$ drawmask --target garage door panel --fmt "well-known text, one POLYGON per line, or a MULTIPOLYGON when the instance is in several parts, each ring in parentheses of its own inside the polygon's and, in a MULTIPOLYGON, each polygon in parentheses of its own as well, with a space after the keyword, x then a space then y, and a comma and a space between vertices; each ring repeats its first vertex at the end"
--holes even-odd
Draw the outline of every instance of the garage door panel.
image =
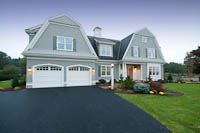
POLYGON ((42 87, 59 87, 63 86, 63 69, 62 67, 54 66, 39 66, 34 68, 33 79, 33 87, 37 88, 42 87))
POLYGON ((75 66, 73 67, 71 67, 67 68, 67 86, 84 86, 91 85, 90 76, 90 69, 89 67, 75 66))

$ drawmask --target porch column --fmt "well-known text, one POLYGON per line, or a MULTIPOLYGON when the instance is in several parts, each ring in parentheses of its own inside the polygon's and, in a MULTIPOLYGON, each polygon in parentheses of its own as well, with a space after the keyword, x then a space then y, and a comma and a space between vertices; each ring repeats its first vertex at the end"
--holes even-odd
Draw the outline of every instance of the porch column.
POLYGON ((122 73, 124 80, 127 76, 127 72, 126 63, 123 63, 122 66, 122 73))

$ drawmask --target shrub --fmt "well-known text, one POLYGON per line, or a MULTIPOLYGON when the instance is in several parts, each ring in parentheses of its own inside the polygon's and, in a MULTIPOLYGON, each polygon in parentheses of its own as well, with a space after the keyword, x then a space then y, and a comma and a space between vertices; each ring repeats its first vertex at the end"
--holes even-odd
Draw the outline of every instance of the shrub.
POLYGON ((20 82, 19 80, 19 85, 22 86, 22 85, 26 85, 26 78, 25 77, 21 77, 20 82))
POLYGON ((106 83, 106 80, 105 79, 101 79, 100 78, 99 83, 104 84, 106 83))
POLYGON ((135 83, 130 77, 131 76, 127 76, 127 77, 123 82, 122 80, 121 84, 123 88, 132 89, 135 83))
POLYGON ((164 83, 168 83, 167 82, 164 78, 164 80, 160 79, 156 82, 164 83))
MULTIPOLYGON (((118 83, 119 82, 115 79, 114 78, 114 83, 118 83)), ((111 83, 111 80, 108 82, 111 83)))
POLYGON ((173 80, 172 75, 170 73, 167 78, 168 82, 170 82, 170 84, 173 80))
POLYGON ((133 90, 127 90, 128 95, 129 94, 132 94, 133 92, 133 90))
POLYGON ((149 82, 153 80, 152 79, 150 75, 149 74, 148 80, 149 82))
POLYGON ((0 90, 4 90, 4 88, 0 87, 0 90))
POLYGON ((22 88, 18 86, 17 85, 14 89, 14 90, 18 90, 22 88))
POLYGON ((122 89, 117 89, 113 92, 117 93, 121 93, 122 91, 122 89))
POLYGON ((153 81, 149 83, 150 85, 150 89, 153 90, 157 90, 158 92, 163 91, 162 84, 159 82, 153 81))
POLYGON ((134 86, 134 91, 140 93, 148 93, 150 89, 150 88, 149 84, 145 84, 140 83, 136 84, 134 86))
POLYGON ((123 78, 122 74, 120 74, 120 78, 119 83, 123 82, 123 78))
POLYGON ((0 74, 0 81, 3 81, 13 79, 16 77, 20 77, 18 75, 12 74, 0 74))
POLYGON ((19 86, 19 82, 17 78, 14 78, 12 81, 12 88, 16 88, 14 87, 19 86))

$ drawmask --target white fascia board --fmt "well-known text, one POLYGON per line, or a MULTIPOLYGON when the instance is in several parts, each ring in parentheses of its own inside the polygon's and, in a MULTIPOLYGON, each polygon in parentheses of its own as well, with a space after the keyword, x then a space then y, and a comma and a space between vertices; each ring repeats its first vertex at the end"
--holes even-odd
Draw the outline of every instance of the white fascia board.
POLYGON ((135 37, 135 33, 133 33, 132 37, 125 52, 122 58, 123 61, 125 57, 127 55, 128 49, 129 49, 134 37, 135 37))

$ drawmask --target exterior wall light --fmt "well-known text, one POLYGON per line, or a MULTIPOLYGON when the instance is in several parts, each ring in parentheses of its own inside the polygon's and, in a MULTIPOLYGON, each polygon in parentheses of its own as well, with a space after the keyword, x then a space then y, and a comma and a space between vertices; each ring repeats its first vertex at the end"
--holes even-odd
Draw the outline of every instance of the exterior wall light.
POLYGON ((93 67, 92 70, 93 74, 95 71, 95 69, 93 67))
POLYGON ((30 67, 26 70, 30 73, 32 72, 32 68, 30 67))

